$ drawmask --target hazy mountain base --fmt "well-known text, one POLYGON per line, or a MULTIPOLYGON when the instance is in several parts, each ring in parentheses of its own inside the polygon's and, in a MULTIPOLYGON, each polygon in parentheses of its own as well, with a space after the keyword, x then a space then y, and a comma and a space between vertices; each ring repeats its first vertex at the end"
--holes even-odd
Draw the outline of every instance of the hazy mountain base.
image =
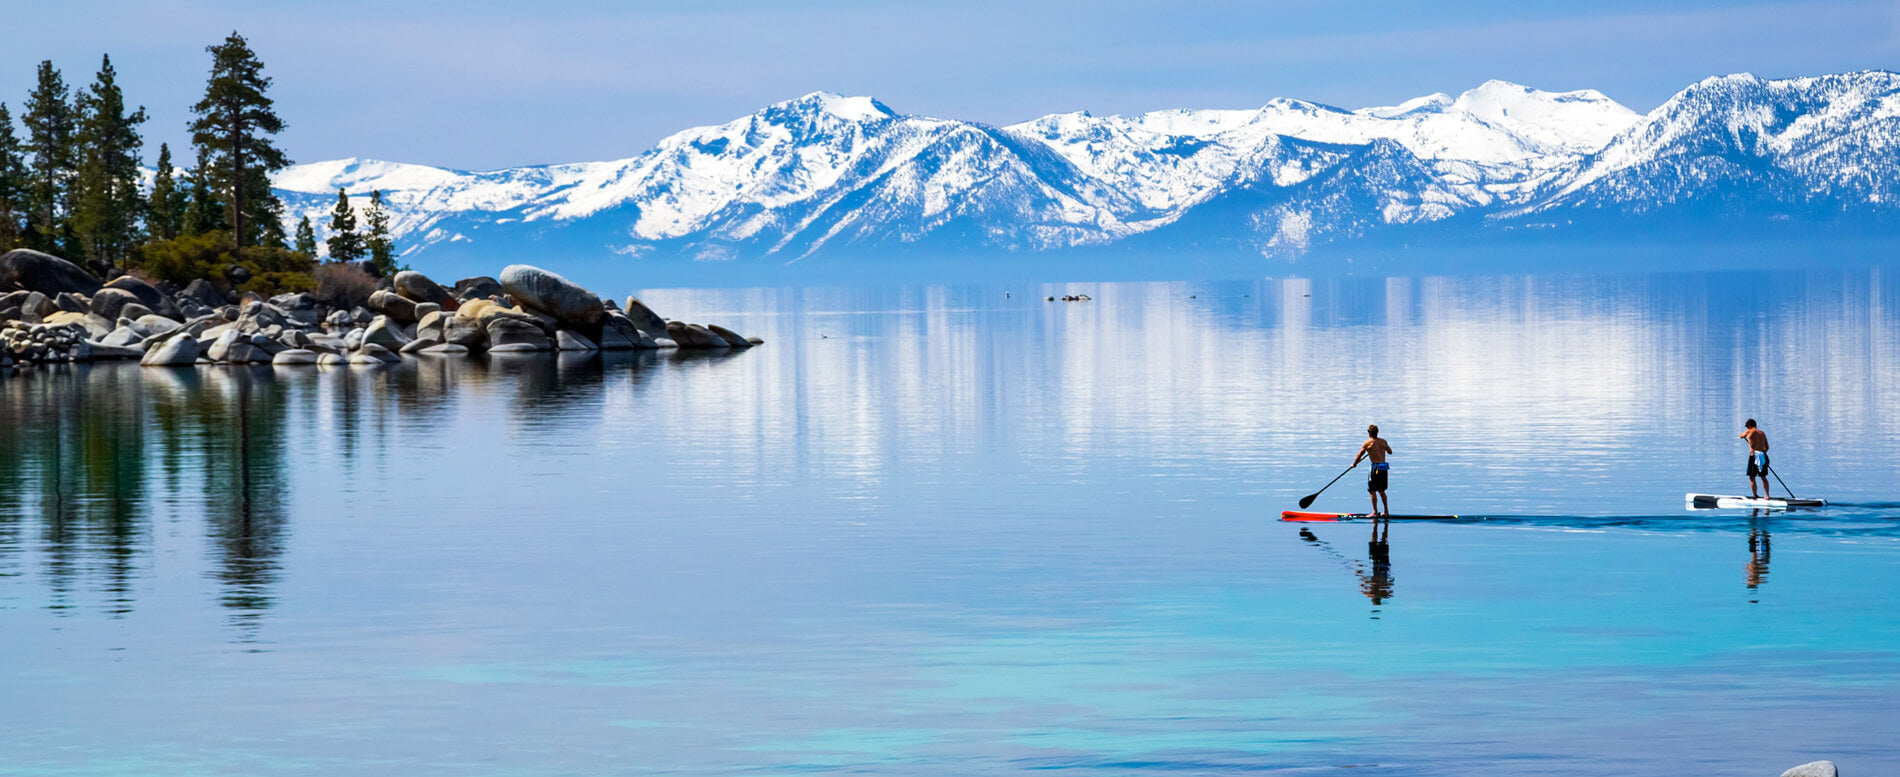
POLYGON ((1900 223, 1836 225, 1716 222, 1662 226, 1619 223, 1484 227, 1475 216, 1435 224, 1377 228, 1350 242, 1320 246, 1291 258, 1233 238, 1192 241, 1135 240, 1111 245, 1050 251, 1002 250, 949 240, 947 231, 921 243, 836 248, 793 261, 755 255, 729 244, 660 244, 633 255, 609 251, 610 238, 556 223, 534 234, 512 229, 479 241, 440 244, 417 259, 417 269, 443 279, 480 274, 500 262, 528 262, 553 267, 579 282, 594 288, 796 286, 866 283, 925 283, 1202 280, 1284 277, 1322 278, 1499 274, 1595 274, 1640 272, 1842 268, 1900 264, 1900 223))

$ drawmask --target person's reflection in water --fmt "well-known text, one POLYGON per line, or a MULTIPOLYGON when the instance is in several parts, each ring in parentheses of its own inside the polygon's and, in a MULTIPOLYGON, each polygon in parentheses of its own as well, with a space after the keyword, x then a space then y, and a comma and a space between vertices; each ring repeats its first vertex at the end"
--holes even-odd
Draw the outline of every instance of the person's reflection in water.
POLYGON ((1381 611, 1378 607, 1394 596, 1394 581, 1392 576, 1389 543, 1390 521, 1375 519, 1371 538, 1368 543, 1369 565, 1347 558, 1332 547, 1330 543, 1320 539, 1306 526, 1299 527, 1299 535, 1302 541, 1315 545, 1321 552, 1338 561, 1359 579, 1361 593, 1367 596, 1375 606, 1371 613, 1371 619, 1379 619, 1381 611))
POLYGON ((1746 578, 1751 604, 1759 603, 1759 587, 1765 582, 1769 572, 1770 554, 1770 535, 1764 523, 1764 511, 1752 510, 1748 543, 1750 559, 1746 566, 1746 578))
MULTIPOLYGON (((1374 519, 1372 533, 1368 543, 1368 553, 1370 561, 1370 572, 1361 576, 1361 591, 1376 605, 1382 605, 1384 600, 1393 597, 1393 584, 1389 544, 1390 521, 1374 519)), ((1376 608, 1372 617, 1377 618, 1378 612, 1376 608)))

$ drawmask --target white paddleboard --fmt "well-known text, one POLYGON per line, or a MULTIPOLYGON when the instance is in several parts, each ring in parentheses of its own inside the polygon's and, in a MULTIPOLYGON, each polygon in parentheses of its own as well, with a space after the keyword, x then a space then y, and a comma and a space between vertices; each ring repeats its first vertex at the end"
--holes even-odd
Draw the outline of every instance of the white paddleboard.
POLYGON ((1687 493, 1684 500, 1691 506, 1703 508, 1770 508, 1815 507, 1827 506, 1827 502, 1823 499, 1793 498, 1772 498, 1750 497, 1735 495, 1717 495, 1693 493, 1687 493))

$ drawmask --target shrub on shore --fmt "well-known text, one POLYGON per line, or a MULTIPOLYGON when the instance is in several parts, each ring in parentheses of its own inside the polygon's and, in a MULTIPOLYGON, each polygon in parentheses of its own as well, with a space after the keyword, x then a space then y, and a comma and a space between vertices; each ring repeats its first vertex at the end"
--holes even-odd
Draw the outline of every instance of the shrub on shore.
POLYGON ((276 246, 251 246, 237 251, 228 233, 215 231, 148 242, 128 262, 129 270, 148 278, 183 285, 200 278, 208 280, 230 295, 253 291, 266 296, 292 292, 310 291, 316 287, 316 262, 303 254, 276 246))
POLYGON ((376 290, 376 279, 354 264, 339 262, 330 262, 319 265, 314 272, 315 285, 313 295, 321 302, 334 308, 346 310, 358 307, 368 307, 369 296, 376 290))

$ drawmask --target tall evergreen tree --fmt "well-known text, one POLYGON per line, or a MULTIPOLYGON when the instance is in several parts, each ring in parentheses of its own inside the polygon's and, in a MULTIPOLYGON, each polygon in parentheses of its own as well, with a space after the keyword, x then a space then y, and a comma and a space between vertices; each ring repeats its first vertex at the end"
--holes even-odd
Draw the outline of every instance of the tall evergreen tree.
POLYGON ((148 118, 142 106, 128 115, 110 58, 106 55, 93 85, 77 97, 79 168, 73 200, 73 228, 86 257, 98 267, 120 266, 137 241, 140 215, 144 205, 140 191, 139 151, 143 144, 137 128, 148 118))
POLYGON ((22 219, 25 204, 24 197, 28 180, 19 142, 15 133, 11 114, 4 102, 0 104, 0 253, 20 246, 24 237, 22 219))
POLYGON ((357 232, 357 221, 344 189, 339 188, 337 202, 333 210, 326 242, 330 259, 334 261, 356 261, 361 258, 364 250, 363 236, 357 232))
POLYGON ((191 170, 191 190, 181 235, 199 235, 214 231, 225 230, 230 226, 225 220, 226 210, 212 184, 208 151, 199 146, 196 166, 191 170))
POLYGON ((263 66, 243 37, 233 31, 222 44, 206 48, 214 59, 204 98, 192 107, 198 118, 190 124, 194 144, 209 151, 211 163, 210 180, 226 201, 226 211, 239 249, 267 236, 273 221, 278 243, 282 243, 281 206, 267 184, 268 174, 289 165, 289 160, 269 137, 283 130, 284 124, 274 111, 273 102, 265 93, 273 80, 263 74, 263 66))
POLYGON ((168 144, 161 143, 152 190, 147 201, 147 226, 150 234, 154 239, 169 240, 178 237, 183 230, 188 200, 188 192, 179 187, 174 164, 168 144))
POLYGON ((70 257, 75 256, 69 217, 70 196, 75 170, 74 148, 75 118, 68 91, 59 72, 49 60, 39 63, 36 86, 25 104, 24 124, 27 132, 24 147, 33 157, 30 164, 31 180, 27 193, 28 246, 70 257))
POLYGON ((371 260, 382 272, 383 277, 393 277, 397 270, 394 259, 393 242, 389 229, 389 215, 383 204, 380 190, 373 190, 369 207, 365 214, 367 233, 365 244, 371 260))
POLYGON ((317 252, 316 238, 313 227, 307 215, 300 219, 295 234, 294 250, 308 257, 315 257, 317 252))

